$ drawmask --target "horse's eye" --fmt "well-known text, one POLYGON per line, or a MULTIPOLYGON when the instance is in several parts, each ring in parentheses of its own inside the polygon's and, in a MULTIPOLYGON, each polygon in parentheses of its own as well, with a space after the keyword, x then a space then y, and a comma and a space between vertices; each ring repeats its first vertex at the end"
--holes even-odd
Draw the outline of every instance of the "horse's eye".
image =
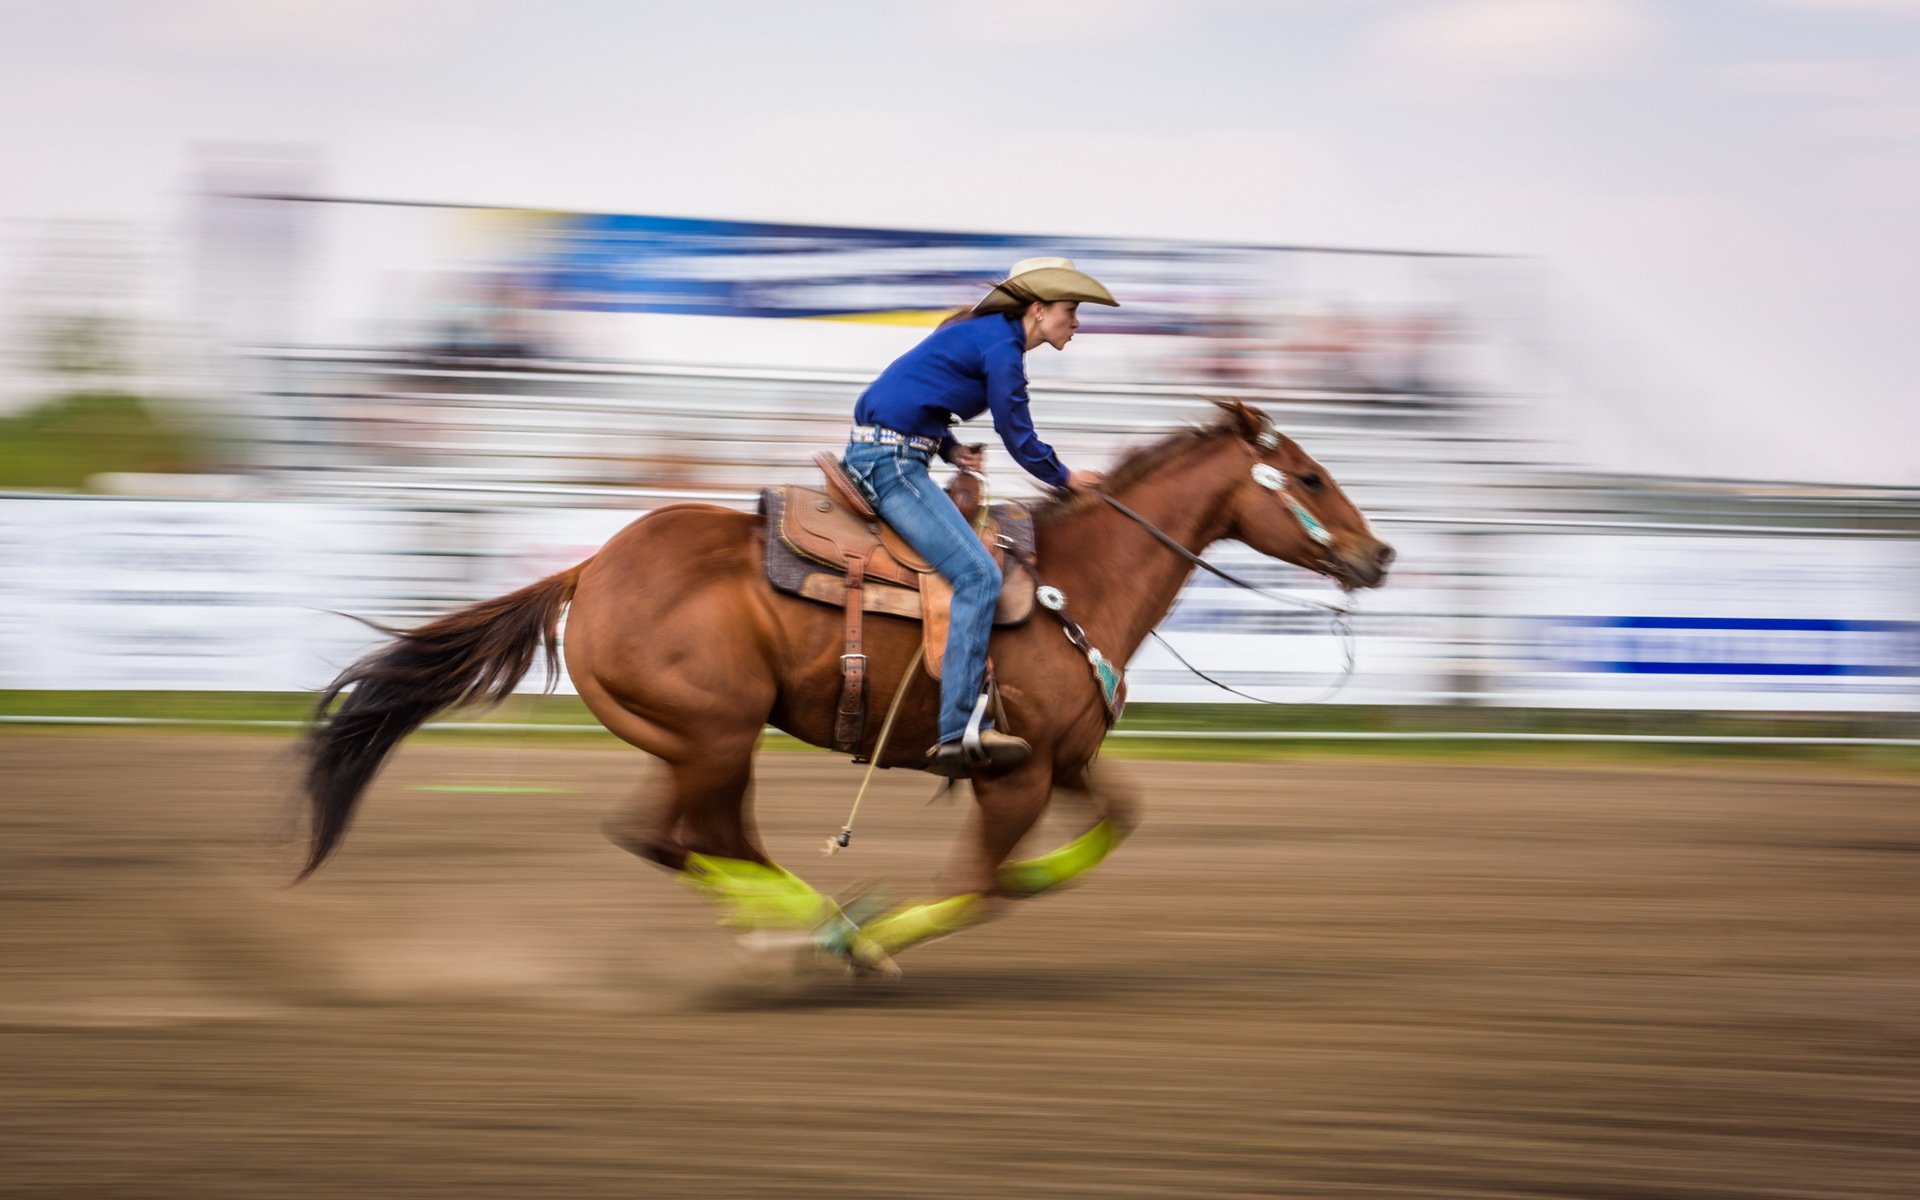
POLYGON ((1319 491, 1323 485, 1322 477, 1316 472, 1306 472, 1299 477, 1302 484, 1310 491, 1319 491))

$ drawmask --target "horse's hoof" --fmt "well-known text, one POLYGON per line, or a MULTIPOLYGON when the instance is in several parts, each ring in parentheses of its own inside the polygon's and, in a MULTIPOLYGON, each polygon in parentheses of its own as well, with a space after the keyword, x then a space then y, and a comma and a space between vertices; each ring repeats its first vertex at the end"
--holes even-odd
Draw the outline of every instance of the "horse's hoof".
POLYGON ((601 822, 600 831, 605 839, 617 847, 637 855, 642 853, 643 844, 630 828, 615 818, 609 818, 601 822))
POLYGON ((903 974, 902 970, 890 956, 869 943, 865 948, 857 946, 848 954, 846 960, 849 971, 857 981, 890 981, 899 979, 903 974))
POLYGON ((609 818, 601 824, 601 834, 613 845, 627 852, 671 871, 679 871, 684 864, 684 851, 675 846, 659 842, 615 818, 609 818))
POLYGON ((814 935, 814 946, 822 956, 840 960, 854 977, 861 979, 875 978, 884 979, 898 978, 903 973, 890 956, 875 943, 858 932, 857 928, 847 924, 837 936, 814 935))
POLYGON ((838 960, 856 978, 898 978, 902 971, 880 946, 862 933, 861 926, 892 907, 885 894, 870 885, 864 885, 843 900, 832 905, 826 918, 808 934, 821 958, 838 960))

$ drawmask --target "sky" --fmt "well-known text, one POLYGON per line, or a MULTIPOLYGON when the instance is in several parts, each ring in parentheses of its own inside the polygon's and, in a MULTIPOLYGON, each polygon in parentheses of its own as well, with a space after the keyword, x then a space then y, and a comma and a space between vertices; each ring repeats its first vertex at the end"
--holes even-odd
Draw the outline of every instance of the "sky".
POLYGON ((1539 256, 1551 277, 1558 324, 1623 381, 1577 402, 1566 430, 1586 462, 1619 470, 1920 486, 1920 0, 937 0, 839 3, 611 0, 0 0, 8 34, 0 48, 0 223, 83 217, 182 228, 196 153, 229 143, 301 146, 324 164, 323 190, 353 196, 822 223, 1444 250, 1539 256))

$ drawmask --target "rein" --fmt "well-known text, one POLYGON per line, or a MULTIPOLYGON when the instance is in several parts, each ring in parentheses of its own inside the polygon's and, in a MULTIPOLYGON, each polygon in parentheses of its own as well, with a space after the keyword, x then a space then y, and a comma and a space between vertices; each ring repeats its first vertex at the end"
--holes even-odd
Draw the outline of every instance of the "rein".
POLYGON ((1241 588, 1274 601, 1325 612, 1341 617, 1347 616, 1352 610, 1348 607, 1272 592, 1226 571, 1189 550, 1143 517, 1106 492, 1096 492, 1098 496, 1117 511, 1139 525, 1157 540, 1190 563, 1241 588))
MULTIPOLYGON (((1341 637, 1345 662, 1339 678, 1322 694, 1305 701, 1281 701, 1254 696, 1212 677, 1189 662, 1155 629, 1149 632, 1180 664, 1204 680, 1230 693, 1258 703, 1277 705, 1321 702, 1338 693, 1352 677, 1357 662, 1356 641, 1352 627, 1352 608, 1347 605, 1335 605, 1269 591, 1217 566, 1194 553, 1110 494, 1100 490, 1097 495, 1115 510, 1137 524, 1162 544, 1190 563, 1238 587, 1270 600, 1330 614, 1335 632, 1341 637)), ((1310 535, 1316 525, 1307 525, 1310 535)))

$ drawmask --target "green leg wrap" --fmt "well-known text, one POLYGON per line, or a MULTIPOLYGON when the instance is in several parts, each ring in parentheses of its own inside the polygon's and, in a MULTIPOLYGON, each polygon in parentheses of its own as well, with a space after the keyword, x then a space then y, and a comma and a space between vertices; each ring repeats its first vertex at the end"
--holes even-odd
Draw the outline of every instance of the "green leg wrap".
POLYGON ((1110 821, 1102 820, 1086 833, 1049 853, 1033 858, 1004 864, 997 873, 996 882, 1000 891, 1010 896, 1031 897, 1062 885, 1099 865, 1123 839, 1110 821))
POLYGON ((875 919, 862 927, 861 933, 875 946, 888 955, 896 954, 914 945, 959 931, 985 919, 988 914, 988 902, 983 895, 972 893, 938 901, 907 906, 875 919))
POLYGON ((722 923, 731 927, 749 929, 780 928, 811 929, 839 910, 831 901, 796 876, 782 868, 744 860, 689 854, 680 880, 718 905, 723 910, 722 923))

